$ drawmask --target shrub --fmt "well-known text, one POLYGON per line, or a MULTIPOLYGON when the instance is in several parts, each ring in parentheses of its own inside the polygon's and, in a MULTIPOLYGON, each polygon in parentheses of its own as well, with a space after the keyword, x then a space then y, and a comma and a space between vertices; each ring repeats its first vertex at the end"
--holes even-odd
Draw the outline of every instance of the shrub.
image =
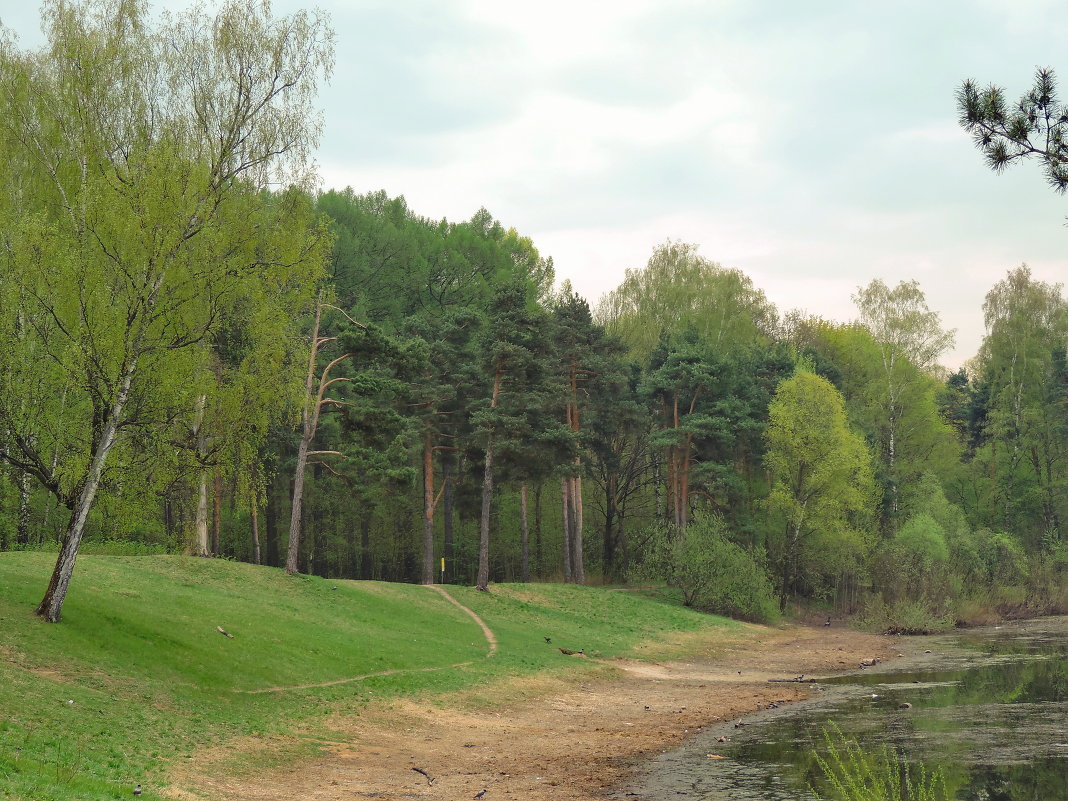
POLYGON ((861 624, 866 628, 884 633, 899 634, 930 634, 943 632, 953 629, 956 624, 956 619, 945 606, 937 606, 929 601, 921 599, 900 599, 889 602, 878 596, 872 596, 865 605, 860 616, 861 624))
POLYGON ((722 517, 711 515, 696 520, 682 533, 671 527, 662 527, 648 532, 647 549, 642 565, 636 572, 636 578, 663 580, 682 591, 685 605, 724 615, 760 622, 772 622, 778 619, 779 614, 774 591, 766 571, 753 555, 728 538, 729 529, 722 517))
POLYGON ((920 602, 932 609, 943 606, 952 592, 949 567, 949 550, 942 527, 929 515, 921 513, 911 516, 893 538, 881 548, 874 561, 874 576, 880 589, 883 600, 890 606, 905 602, 920 602))

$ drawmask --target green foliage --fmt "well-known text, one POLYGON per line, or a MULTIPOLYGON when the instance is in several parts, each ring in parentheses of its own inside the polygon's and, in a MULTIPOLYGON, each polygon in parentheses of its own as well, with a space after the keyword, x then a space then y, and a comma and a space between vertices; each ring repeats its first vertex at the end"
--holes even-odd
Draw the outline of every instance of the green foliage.
POLYGON ((910 764, 894 749, 886 745, 879 751, 864 751, 856 741, 847 739, 838 727, 833 724, 823 730, 824 748, 814 754, 828 787, 829 796, 813 790, 817 798, 837 799, 837 801, 950 801, 953 797, 941 771, 929 771, 922 763, 910 764))
POLYGON ((885 488, 884 532, 891 530, 899 516, 901 495, 929 463, 936 449, 952 448, 953 439, 949 428, 939 416, 935 399, 939 384, 924 372, 954 342, 954 332, 942 330, 939 314, 928 309, 924 295, 917 281, 901 281, 893 290, 877 278, 854 295, 861 322, 870 333, 878 353, 870 395, 875 412, 873 432, 885 488))
POLYGON ((948 568, 949 552, 944 530, 929 514, 920 513, 910 517, 893 538, 882 545, 874 558, 873 576, 884 601, 890 605, 903 604, 926 606, 935 617, 945 614, 948 600, 951 593, 948 568))
POLYGON ((769 511, 785 523, 783 539, 772 543, 772 559, 778 564, 780 577, 779 593, 784 602, 795 586, 808 544, 816 534, 858 542, 873 511, 876 499, 868 452, 864 443, 847 425, 842 395, 825 379, 802 370, 780 384, 769 410, 769 424, 765 435, 767 443, 765 462, 772 476, 772 488, 767 500, 769 511))
POLYGON ((956 94, 960 125, 972 135, 975 144, 993 171, 1000 172, 1016 160, 1035 158, 1041 163, 1048 183, 1056 191, 1062 193, 1068 188, 1068 168, 1064 165, 1068 158, 1068 106, 1058 100, 1054 71, 1048 68, 1037 68, 1032 89, 1013 106, 1009 105, 1003 89, 994 85, 982 90, 970 79, 963 82, 956 94))
POLYGON ((1032 551, 1052 547, 1061 539, 1060 523, 1068 512, 1068 374, 1063 353, 1068 330, 1068 305, 1062 296, 1062 286, 1033 280, 1029 269, 1024 266, 1011 271, 988 292, 983 306, 987 332, 979 357, 984 397, 982 434, 989 441, 977 450, 977 460, 986 475, 973 514, 979 525, 1017 531, 1032 551))
POLYGON ((682 533, 672 527, 662 526, 647 533, 642 565, 635 572, 635 578, 662 580, 681 590, 684 603, 689 606, 732 617, 767 623, 778 621, 779 615, 773 586, 760 560, 732 541, 725 521, 717 515, 707 515, 694 520, 682 533))
POLYGON ((73 512, 53 580, 39 611, 50 621, 58 620, 86 518, 99 492, 144 497, 213 462, 202 446, 201 431, 210 395, 217 441, 255 429, 294 396, 285 390, 297 316, 322 270, 329 241, 304 190, 314 180, 309 156, 318 135, 312 104, 318 79, 332 68, 332 36, 323 19, 303 12, 275 21, 266 2, 227 2, 209 19, 200 6, 178 16, 150 17, 145 3, 103 0, 45 3, 42 15, 48 46, 22 53, 7 39, 0 44, 0 156, 5 164, 5 180, 0 186, 0 341, 0 374, 6 387, 0 394, 1 457, 31 476, 73 512))
POLYGON ((944 529, 929 514, 921 513, 910 518, 894 536, 893 545, 901 554, 914 563, 917 569, 924 572, 943 567, 948 560, 949 552, 946 542, 944 529))
POLYGON ((679 334, 692 329, 719 351, 726 352, 749 347, 771 335, 777 320, 777 312, 762 291, 753 286, 751 279, 739 270, 725 268, 698 255, 696 245, 669 240, 655 249, 645 268, 628 270, 622 284, 604 297, 597 311, 597 319, 631 347, 631 355, 645 362, 663 337, 679 334))

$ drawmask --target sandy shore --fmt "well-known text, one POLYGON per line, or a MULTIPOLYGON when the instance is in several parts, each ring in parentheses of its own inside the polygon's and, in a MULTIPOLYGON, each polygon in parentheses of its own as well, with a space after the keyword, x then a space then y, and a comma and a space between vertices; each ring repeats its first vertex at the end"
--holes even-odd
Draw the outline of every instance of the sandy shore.
MULTIPOLYGON (((833 627, 771 629, 752 626, 728 642, 692 640, 685 645, 693 656, 685 661, 661 662, 622 660, 593 664, 590 676, 570 682, 554 679, 515 680, 448 697, 432 707, 402 701, 367 710, 358 717, 330 721, 344 736, 325 755, 292 771, 263 773, 238 779, 224 776, 219 759, 235 756, 233 747, 222 754, 206 754, 181 769, 171 793, 176 798, 334 801, 338 799, 473 799, 484 789, 484 801, 507 799, 571 801, 602 799, 642 767, 645 758, 672 748, 707 725, 748 715, 769 702, 791 702, 808 696, 812 685, 768 681, 805 675, 824 675, 857 668, 862 660, 889 659, 901 654, 902 641, 833 627), (179 791, 178 787, 196 787, 196 794, 179 791)), ((236 749, 263 747, 251 741, 236 749)))

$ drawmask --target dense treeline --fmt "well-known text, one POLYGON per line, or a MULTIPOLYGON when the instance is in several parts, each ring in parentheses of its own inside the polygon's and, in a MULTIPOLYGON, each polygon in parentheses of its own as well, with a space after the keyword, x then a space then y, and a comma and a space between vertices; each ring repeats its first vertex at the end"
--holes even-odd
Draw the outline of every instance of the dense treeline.
MULTIPOLYGON (((643 575, 671 576, 710 603, 760 617, 774 613, 767 604, 747 607, 744 587, 724 598, 673 563, 744 556, 754 585, 775 598, 818 598, 845 612, 864 608, 906 628, 992 606, 1039 604, 1050 599, 1068 554, 1059 530, 1068 508, 1068 313, 1061 289, 1035 280, 1022 266, 991 288, 984 308, 989 333, 968 368, 948 375, 934 361, 951 341, 913 281, 891 288, 878 281, 856 292, 858 322, 843 324, 776 310, 744 274, 703 259, 692 245, 668 241, 601 302, 595 313, 566 285, 553 291, 553 266, 529 241, 482 210, 466 222, 422 219, 399 198, 348 191, 323 192, 313 200, 334 233, 328 270, 298 322, 304 347, 291 346, 289 374, 256 379, 289 386, 270 390, 274 412, 226 411, 238 353, 258 340, 251 316, 232 316, 209 343, 216 381, 188 403, 197 461, 151 483, 124 468, 105 484, 86 538, 264 562, 327 576, 429 582, 443 580, 484 585, 489 580, 613 581, 643 575), (314 430, 301 425, 301 405, 318 413, 314 430), (235 422, 242 414, 266 421, 247 430, 235 422)), ((9 456, 4 485, 3 548, 34 547, 56 542, 68 520, 28 472, 9 456)), ((63 405, 59 388, 36 406, 63 405)))
POLYGON ((31 57, 5 49, 3 150, 7 162, 0 211, 0 549, 61 547, 56 573, 40 613, 57 620, 79 543, 133 552, 180 551, 256 562, 330 577, 476 583, 541 579, 583 582, 653 577, 677 583, 690 603, 763 619, 797 597, 907 630, 1004 611, 1057 609, 1068 562, 1062 523, 1068 513, 1068 309, 1061 286, 1036 281, 1025 266, 1013 269, 986 294, 984 346, 965 368, 949 375, 936 362, 953 341, 915 282, 857 288, 855 322, 842 324, 775 308, 745 274, 704 259, 693 245, 668 240, 593 309, 565 283, 557 288, 551 259, 484 209, 462 223, 426 219, 386 192, 309 191, 297 158, 315 138, 303 109, 307 93, 283 94, 330 61, 323 32, 314 19, 270 29, 235 4, 215 21, 229 32, 228 53, 173 46, 190 27, 177 20, 169 46, 146 34, 138 51, 118 26, 57 5, 52 51, 31 57), (218 86, 191 81, 183 57, 216 63, 218 86), (241 108, 219 103, 227 65, 237 62, 241 108), (138 115, 99 112, 121 102, 138 104, 138 115), (82 103, 54 103, 75 86, 82 103))

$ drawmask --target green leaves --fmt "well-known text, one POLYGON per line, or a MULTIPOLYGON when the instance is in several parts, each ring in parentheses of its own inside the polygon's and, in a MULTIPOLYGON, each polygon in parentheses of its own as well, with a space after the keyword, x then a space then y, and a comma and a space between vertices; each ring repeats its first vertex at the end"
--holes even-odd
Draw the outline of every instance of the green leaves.
POLYGON ((632 356, 643 362, 653 353, 661 337, 684 334, 690 328, 722 352, 733 352, 763 341, 773 332, 777 319, 777 312, 762 291, 753 286, 751 279, 739 270, 725 268, 700 256, 695 245, 669 240, 655 249, 645 268, 628 270, 624 282, 616 289, 606 295, 598 308, 596 318, 612 333, 622 338, 630 348, 632 356))
POLYGON ((807 539, 816 533, 832 537, 850 537, 853 531, 865 528, 865 522, 874 510, 876 496, 869 455, 863 440, 848 429, 842 396, 829 381, 800 369, 793 377, 782 382, 769 409, 769 424, 765 435, 767 443, 766 465, 772 476, 771 491, 767 501, 768 510, 783 517, 787 528, 786 540, 778 547, 777 559, 782 569, 781 591, 784 595, 794 589, 791 585, 807 539))

